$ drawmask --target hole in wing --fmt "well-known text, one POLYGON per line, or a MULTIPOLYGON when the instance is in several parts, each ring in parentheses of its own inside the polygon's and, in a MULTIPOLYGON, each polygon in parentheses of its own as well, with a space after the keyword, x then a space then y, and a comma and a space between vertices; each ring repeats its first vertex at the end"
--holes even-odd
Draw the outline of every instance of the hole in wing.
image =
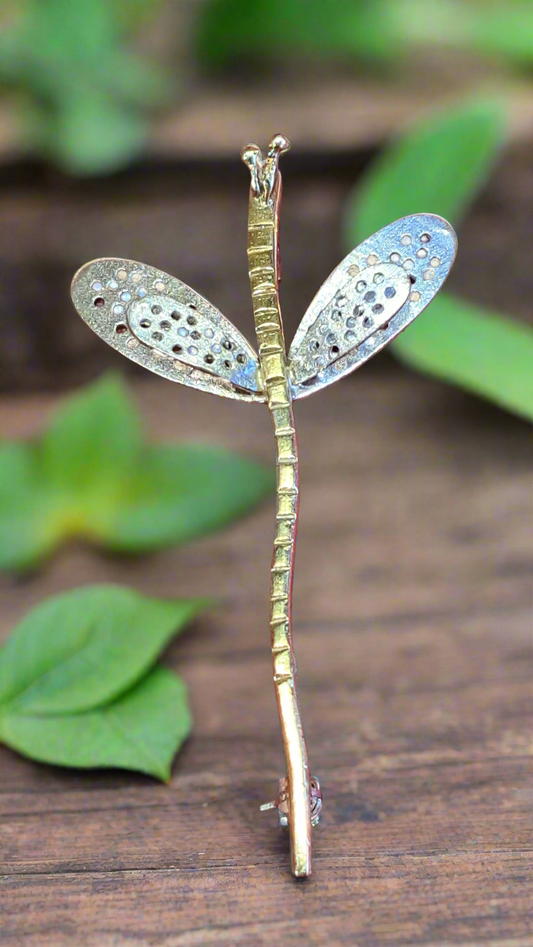
POLYGON ((257 387, 256 377, 257 363, 255 356, 247 342, 233 326, 219 314, 217 319, 211 318, 201 312, 198 304, 179 301, 171 297, 151 294, 133 302, 128 309, 128 322, 132 332, 139 341, 169 357, 222 378, 239 387, 252 390, 257 387))
POLYGON ((291 351, 291 368, 294 384, 303 385, 359 345, 388 323, 407 301, 411 287, 409 276, 403 269, 392 263, 379 263, 360 270, 346 280, 343 273, 343 284, 339 286, 308 328, 297 347, 291 351))
POLYGON ((213 305, 181 281, 145 264, 119 258, 101 258, 87 263, 76 272, 71 285, 72 300, 80 316, 103 340, 136 363, 161 376, 197 389, 240 400, 261 402, 265 400, 257 365, 257 356, 245 338, 213 305), (208 352, 207 343, 216 344, 219 337, 224 341, 217 363, 217 352, 208 352), (184 324, 189 334, 185 345, 175 330, 184 324), (187 349, 198 348, 196 356, 190 354, 187 349), (138 303, 144 300, 146 304, 140 312, 138 303), (222 353, 225 364, 219 364, 222 353))

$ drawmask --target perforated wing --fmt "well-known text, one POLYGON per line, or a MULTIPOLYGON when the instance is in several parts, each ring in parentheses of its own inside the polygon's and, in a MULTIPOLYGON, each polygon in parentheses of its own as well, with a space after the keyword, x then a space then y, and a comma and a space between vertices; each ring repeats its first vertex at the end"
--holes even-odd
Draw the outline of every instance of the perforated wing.
POLYGON ((256 354, 242 334, 209 302, 184 283, 151 266, 123 259, 105 258, 89 262, 77 272, 72 282, 71 293, 75 307, 86 323, 105 341, 133 361, 170 380, 227 397, 250 401, 264 401, 256 354))
POLYGON ((455 258, 457 242, 454 230, 443 218, 428 214, 417 214, 397 220, 367 239, 351 252, 330 275, 311 303, 296 333, 289 352, 291 382, 294 398, 304 397, 330 384, 357 368, 406 328, 426 307, 444 283, 455 258))

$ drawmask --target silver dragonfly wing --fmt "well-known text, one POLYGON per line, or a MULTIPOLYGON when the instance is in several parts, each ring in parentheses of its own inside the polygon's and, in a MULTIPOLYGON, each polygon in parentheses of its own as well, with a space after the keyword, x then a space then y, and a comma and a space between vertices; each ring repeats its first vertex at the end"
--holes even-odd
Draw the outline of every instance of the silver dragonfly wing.
POLYGON ((264 402, 264 398, 256 353, 239 331, 207 300, 183 282, 151 266, 119 258, 102 258, 86 264, 75 274, 71 288, 72 299, 80 316, 105 341, 131 360, 168 379, 205 391, 240 400, 264 402))
POLYGON ((422 312, 442 286, 455 259, 457 244, 455 232, 449 223, 439 216, 428 214, 417 214, 399 219, 371 236, 352 251, 331 274, 312 301, 296 333, 289 352, 291 382, 294 398, 305 397, 352 372, 399 334, 422 312))

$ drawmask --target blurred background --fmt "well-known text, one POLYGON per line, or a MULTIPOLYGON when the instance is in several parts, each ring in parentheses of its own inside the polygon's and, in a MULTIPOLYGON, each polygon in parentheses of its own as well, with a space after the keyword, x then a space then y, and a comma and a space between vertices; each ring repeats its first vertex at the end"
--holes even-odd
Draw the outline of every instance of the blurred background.
MULTIPOLYGON (((420 120, 468 96, 496 94, 504 99, 508 122, 507 143, 496 168, 460 230, 461 252, 450 285, 464 296, 528 321, 533 280, 530 260, 533 172, 530 156, 533 127, 533 7, 525 0, 161 0, 0 0, 0 386, 5 392, 64 388, 89 380, 110 363, 134 372, 89 331, 73 311, 68 291, 71 275, 84 262, 97 256, 115 255, 147 261, 177 275, 213 301, 243 331, 253 338, 245 253, 248 177, 238 158, 241 146, 251 139, 263 146, 279 130, 292 139, 294 148, 284 160, 285 199, 282 218, 284 315, 290 336, 317 288, 348 248, 341 229, 345 203, 362 170, 393 136, 420 120)), ((444 146, 452 164, 456 145, 452 138, 444 146)), ((377 360, 389 365, 390 354, 377 360)))

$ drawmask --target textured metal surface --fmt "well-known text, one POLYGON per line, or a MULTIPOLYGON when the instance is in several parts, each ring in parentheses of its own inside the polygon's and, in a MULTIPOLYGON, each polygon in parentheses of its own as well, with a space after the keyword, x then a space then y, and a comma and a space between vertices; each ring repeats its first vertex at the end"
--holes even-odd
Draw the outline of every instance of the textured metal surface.
POLYGON ((273 423, 277 457, 277 497, 274 551, 271 569, 271 610, 270 619, 274 680, 287 766, 285 819, 290 831, 292 868, 295 877, 305 877, 311 873, 311 803, 309 767, 296 687, 296 670, 292 639, 291 603, 299 497, 298 453, 288 369, 279 298, 279 266, 278 245, 281 181, 278 166, 278 156, 290 147, 288 141, 280 135, 271 140, 265 159, 256 145, 243 149, 242 158, 251 171, 251 185, 249 201, 248 252, 249 274, 261 372, 273 423))
POLYGON ((391 263, 368 266, 360 270, 340 286, 342 275, 336 280, 331 276, 326 286, 331 283, 334 293, 324 308, 313 303, 307 312, 298 331, 299 342, 294 341, 291 347, 291 378, 294 385, 300 385, 313 379, 329 365, 337 361, 389 322, 405 303, 411 290, 411 283, 405 271, 391 263))
POLYGON ((74 276, 71 291, 73 302, 80 316, 101 338, 131 360, 168 379, 215 394, 246 401, 265 401, 257 370, 257 359, 253 349, 236 328, 210 303, 183 282, 151 266, 119 258, 104 258, 87 263, 74 276), (212 352, 215 361, 208 365, 204 359, 212 345, 220 344, 221 353, 212 352), (177 333, 184 327, 188 334, 180 355, 172 351, 184 338, 177 333), (198 348, 198 357, 192 356, 186 350, 193 345, 198 348), (224 340, 231 341, 231 350, 221 348, 224 340), (190 338, 193 331, 201 332, 201 340, 190 338), (245 355, 246 362, 242 365, 236 360, 239 354, 245 355), (169 322, 170 330, 160 329, 161 322, 169 322), (151 325, 144 329, 140 324, 146 318, 151 325), (206 338, 205 332, 214 331, 213 340, 206 338), (196 325, 188 325, 187 318, 196 318, 196 325), (152 307, 161 308, 161 313, 152 313, 152 307), (171 318, 174 312, 180 316, 179 320, 171 318), (152 338, 155 332, 162 338, 152 338))
MULTIPOLYGON (((427 306, 442 286, 455 259, 457 242, 453 228, 441 217, 429 214, 417 214, 397 220, 370 237, 353 250, 336 268, 317 293, 298 328, 290 348, 289 355, 294 398, 305 397, 347 375, 379 351, 408 326, 427 306), (358 282, 364 281, 363 271, 370 266, 377 273, 384 264, 387 268, 387 281, 393 277, 393 268, 398 272, 393 286, 404 287, 406 274, 411 284, 409 295, 402 306, 387 319, 379 318, 368 335, 354 340, 357 345, 346 352, 329 352, 329 359, 325 365, 315 363, 315 375, 309 374, 310 368, 302 369, 306 341, 309 331, 317 319, 321 319, 327 332, 338 334, 339 323, 333 317, 336 310, 334 301, 340 291, 354 301, 358 282)), ((356 317, 356 325, 362 336, 365 315, 356 317)), ((366 317, 373 316, 366 307, 366 317)))

